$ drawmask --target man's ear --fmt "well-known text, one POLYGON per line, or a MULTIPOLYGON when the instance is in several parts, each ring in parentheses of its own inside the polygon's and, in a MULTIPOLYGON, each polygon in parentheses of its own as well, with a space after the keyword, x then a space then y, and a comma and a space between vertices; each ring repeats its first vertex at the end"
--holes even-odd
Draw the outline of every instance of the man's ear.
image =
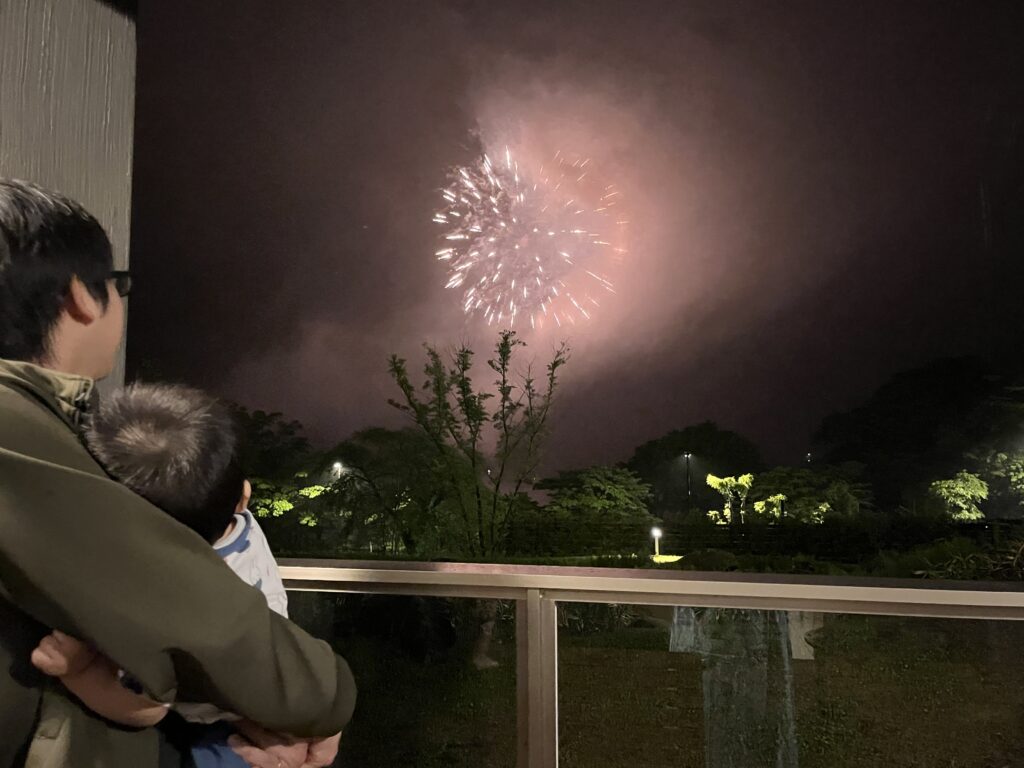
POLYGON ((72 279, 63 303, 63 308, 73 320, 84 325, 90 325, 103 315, 103 309, 101 304, 89 291, 76 275, 72 279))

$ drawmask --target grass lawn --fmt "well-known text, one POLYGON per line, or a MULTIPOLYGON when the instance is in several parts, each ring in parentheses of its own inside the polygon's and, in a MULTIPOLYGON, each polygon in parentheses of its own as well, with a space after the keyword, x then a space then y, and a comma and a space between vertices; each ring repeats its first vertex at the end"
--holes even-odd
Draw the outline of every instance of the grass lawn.
MULTIPOLYGON (((846 616, 830 617, 814 639, 816 659, 793 662, 796 721, 800 768, 996 768, 1024 766, 1024 625, 1010 623, 846 616)), ((668 653, 668 632, 662 629, 630 629, 588 637, 563 638, 560 655, 561 759, 566 768, 637 766, 704 767, 704 721, 701 659, 697 655, 668 653)))

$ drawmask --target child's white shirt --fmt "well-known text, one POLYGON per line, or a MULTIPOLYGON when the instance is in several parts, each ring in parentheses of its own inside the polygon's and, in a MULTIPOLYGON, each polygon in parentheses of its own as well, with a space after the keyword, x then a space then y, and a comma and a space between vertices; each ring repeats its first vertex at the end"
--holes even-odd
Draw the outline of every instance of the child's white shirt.
MULTIPOLYGON (((275 560, 265 536, 257 521, 248 509, 236 514, 231 531, 214 543, 214 550, 241 579, 262 592, 272 610, 287 618, 287 595, 275 560)), ((210 704, 181 703, 173 705, 174 710, 187 720, 194 722, 208 723, 227 720, 238 720, 237 716, 220 710, 210 704)))
POLYGON ((231 531, 214 543, 214 550, 242 580, 262 591, 271 609, 287 618, 287 595, 280 576, 277 564, 264 534, 255 518, 248 509, 235 515, 234 525, 231 531))

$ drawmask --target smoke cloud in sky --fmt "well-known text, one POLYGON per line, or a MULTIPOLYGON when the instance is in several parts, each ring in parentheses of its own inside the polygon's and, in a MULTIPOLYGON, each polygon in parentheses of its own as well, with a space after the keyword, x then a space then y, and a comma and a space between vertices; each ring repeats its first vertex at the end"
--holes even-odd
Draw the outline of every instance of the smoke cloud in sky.
MULTIPOLYGON (((395 394, 385 368, 392 351, 418 362, 422 341, 448 346, 467 341, 483 355, 496 330, 463 315, 457 291, 445 290, 445 268, 433 258, 440 232, 431 220, 449 169, 509 145, 542 159, 563 148, 583 155, 622 192, 629 220, 629 252, 613 276, 616 289, 588 324, 565 334, 573 348, 552 439, 550 467, 623 460, 638 443, 705 418, 741 430, 779 461, 803 454, 813 428, 827 412, 858 402, 890 374, 940 356, 990 353, 991 329, 984 311, 991 271, 977 259, 977 185, 992 139, 992 110, 1012 99, 1021 58, 996 4, 941 11, 932 4, 718 3, 307 2, 299 5, 260 0, 236 6, 190 1, 140 12, 137 148, 132 257, 141 285, 132 306, 130 360, 143 375, 186 379, 253 406, 283 410, 324 441, 339 441, 359 427, 402 422, 385 401, 395 394)), ((528 355, 544 363, 562 335, 527 331, 528 355)))

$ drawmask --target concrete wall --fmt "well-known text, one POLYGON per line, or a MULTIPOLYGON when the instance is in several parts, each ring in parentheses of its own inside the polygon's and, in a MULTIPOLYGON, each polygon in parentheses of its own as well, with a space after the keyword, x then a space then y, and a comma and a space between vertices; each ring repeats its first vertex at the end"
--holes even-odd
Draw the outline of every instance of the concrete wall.
MULTIPOLYGON (((30 180, 60 191, 80 201, 103 223, 113 242, 117 268, 126 268, 128 261, 135 79, 135 26, 132 20, 96 0, 0 0, 0 175, 30 180)), ((110 382, 123 380, 123 351, 118 369, 110 382)))

